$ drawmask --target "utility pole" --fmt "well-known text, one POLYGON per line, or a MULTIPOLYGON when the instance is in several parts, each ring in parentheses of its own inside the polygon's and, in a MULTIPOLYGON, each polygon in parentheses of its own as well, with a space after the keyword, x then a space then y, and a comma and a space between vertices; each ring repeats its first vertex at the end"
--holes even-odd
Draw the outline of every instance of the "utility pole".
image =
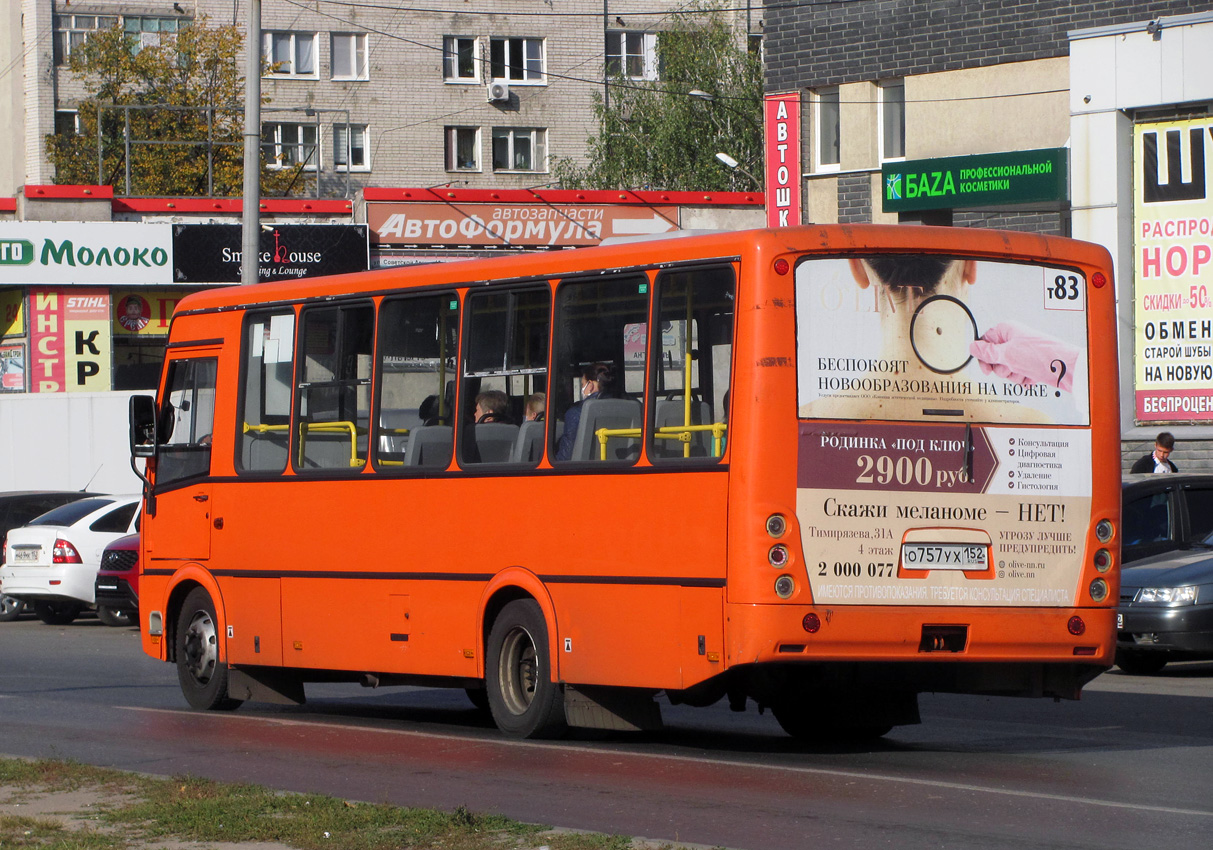
POLYGON ((261 0, 248 0, 248 18, 246 40, 247 49, 243 165, 242 234, 242 254, 241 283, 254 285, 259 279, 259 257, 260 159, 261 35, 261 0))

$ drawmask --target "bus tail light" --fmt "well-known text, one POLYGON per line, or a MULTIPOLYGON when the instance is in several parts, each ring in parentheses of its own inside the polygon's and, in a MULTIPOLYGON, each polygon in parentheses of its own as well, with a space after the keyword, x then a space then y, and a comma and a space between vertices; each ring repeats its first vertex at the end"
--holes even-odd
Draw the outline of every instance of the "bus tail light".
POLYGON ((1081 617, 1076 615, 1071 617, 1068 622, 1067 626, 1069 633, 1075 636, 1082 635, 1085 631, 1085 623, 1081 617))
POLYGON ((775 273, 782 276, 787 274, 790 270, 790 264, 786 258, 779 258, 774 261, 773 266, 775 273))
POLYGON ((770 549, 768 553, 768 561, 773 567, 780 568, 786 566, 789 560, 789 553, 787 548, 781 544, 777 544, 770 549))
POLYGON ((1091 278, 1091 282, 1095 288, 1101 288, 1107 284, 1107 277, 1101 272, 1096 271, 1091 278))
POLYGON ((82 563, 82 559, 73 545, 67 541, 60 538, 55 540, 52 555, 52 563, 57 564, 77 564, 82 563))
POLYGON ((1096 553, 1093 559, 1094 565, 1098 572, 1103 573, 1107 572, 1112 567, 1112 557, 1110 553, 1107 549, 1099 549, 1096 553))
POLYGON ((805 615, 802 620, 802 628, 808 633, 815 634, 820 630, 821 624, 820 618, 816 613, 810 612, 805 615))
POLYGON ((775 591, 777 596, 782 599, 788 599, 795 593, 795 582, 791 576, 785 574, 778 577, 775 582, 775 591))
POLYGON ((1107 583, 1101 578, 1097 578, 1089 585, 1089 594, 1093 601, 1097 603, 1103 602, 1107 598, 1109 590, 1107 583))
POLYGON ((1106 543, 1111 540, 1114 532, 1114 526, 1109 520, 1103 519, 1098 522, 1095 529, 1097 539, 1102 543, 1106 543))
POLYGON ((786 520, 781 514, 773 514, 766 519, 766 529, 768 534, 773 538, 779 538, 786 532, 786 520))

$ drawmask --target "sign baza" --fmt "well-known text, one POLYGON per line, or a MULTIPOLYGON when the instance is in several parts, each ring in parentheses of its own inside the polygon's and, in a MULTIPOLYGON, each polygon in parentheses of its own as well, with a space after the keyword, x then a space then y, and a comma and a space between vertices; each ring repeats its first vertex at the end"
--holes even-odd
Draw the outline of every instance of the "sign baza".
POLYGON ((171 232, 170 225, 104 222, 45 223, 41 222, 12 222, 0 224, 0 285, 40 283, 171 283, 171 232))
POLYGON ((1067 151, 1063 148, 888 163, 882 167, 883 211, 892 212, 1063 201, 1068 197, 1067 151))

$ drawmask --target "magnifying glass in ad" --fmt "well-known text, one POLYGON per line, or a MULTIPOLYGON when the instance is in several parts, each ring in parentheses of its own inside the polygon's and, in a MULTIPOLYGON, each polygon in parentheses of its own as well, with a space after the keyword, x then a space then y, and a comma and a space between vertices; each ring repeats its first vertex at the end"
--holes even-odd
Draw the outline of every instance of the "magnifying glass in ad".
POLYGON ((961 300, 949 295, 934 295, 924 300, 915 311, 910 321, 910 339, 912 347, 920 362, 932 371, 942 374, 952 374, 964 368, 971 359, 970 344, 979 337, 976 321, 967 306, 961 300))

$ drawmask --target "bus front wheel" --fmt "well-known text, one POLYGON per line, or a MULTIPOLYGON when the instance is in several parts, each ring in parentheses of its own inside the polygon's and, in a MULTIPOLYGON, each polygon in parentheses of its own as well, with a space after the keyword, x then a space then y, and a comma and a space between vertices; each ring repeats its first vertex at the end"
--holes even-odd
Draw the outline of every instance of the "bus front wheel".
POLYGON ((204 710, 231 710, 237 708, 243 701, 228 697, 228 666, 219 658, 219 635, 214 603, 205 588, 197 587, 187 595, 178 616, 175 638, 176 663, 181 690, 192 708, 204 710))
POLYGON ((486 661, 486 684, 490 711, 498 728, 509 735, 525 738, 555 738, 566 732, 562 689, 553 679, 546 621, 537 603, 529 599, 511 601, 502 610, 490 630, 486 661))

